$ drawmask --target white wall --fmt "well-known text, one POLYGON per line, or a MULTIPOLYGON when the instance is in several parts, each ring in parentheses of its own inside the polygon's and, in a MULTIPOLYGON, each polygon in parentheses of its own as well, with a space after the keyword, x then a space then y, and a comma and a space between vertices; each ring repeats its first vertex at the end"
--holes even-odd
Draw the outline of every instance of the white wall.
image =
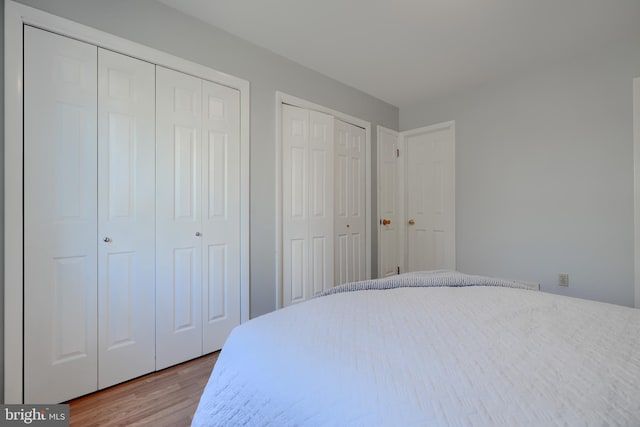
POLYGON ((561 62, 541 65, 539 69, 504 78, 442 98, 400 108, 400 129, 405 130, 449 120, 456 120, 456 185, 457 269, 468 273, 487 274, 541 282, 542 290, 631 306, 634 302, 633 221, 632 79, 640 75, 640 40, 628 40, 582 57, 569 57, 561 62), (570 287, 564 288, 557 286, 559 272, 570 274, 570 287))

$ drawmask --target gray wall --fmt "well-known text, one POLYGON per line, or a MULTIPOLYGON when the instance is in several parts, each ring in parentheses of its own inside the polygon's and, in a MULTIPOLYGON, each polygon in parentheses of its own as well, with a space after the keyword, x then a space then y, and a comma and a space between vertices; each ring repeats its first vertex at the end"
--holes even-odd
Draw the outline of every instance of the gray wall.
POLYGON ((561 62, 541 65, 538 69, 494 81, 474 89, 400 108, 400 129, 405 130, 449 120, 456 120, 456 245, 458 269, 469 273, 488 274, 541 282, 543 290, 626 305, 633 305, 633 168, 632 79, 640 75, 640 40, 627 40, 583 56, 566 58, 561 62), (557 284, 559 272, 570 274, 570 287, 561 289, 557 284))
MULTIPOLYGON (((151 0, 55 0, 19 0, 25 4, 210 67, 247 80, 251 83, 250 214, 250 230, 251 318, 275 309, 275 155, 275 92, 278 90, 371 122, 372 126, 373 165, 375 165, 376 126, 381 125, 394 129, 398 128, 398 109, 393 106, 283 58, 151 0)), ((372 227, 373 259, 373 271, 377 272, 377 229, 373 223, 372 227)), ((373 193, 372 207, 375 213, 376 199, 373 193)), ((0 363, 4 354, 0 350, 0 363)), ((374 176, 372 188, 376 188, 374 176)), ((4 212, 0 206, 0 216, 4 212)))

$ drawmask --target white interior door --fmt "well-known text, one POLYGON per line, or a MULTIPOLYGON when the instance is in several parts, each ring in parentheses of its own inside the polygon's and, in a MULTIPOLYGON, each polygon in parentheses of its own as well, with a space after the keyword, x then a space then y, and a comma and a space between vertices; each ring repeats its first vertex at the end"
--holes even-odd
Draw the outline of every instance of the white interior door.
POLYGON ((203 224, 202 231, 203 255, 203 311, 204 315, 203 332, 203 353, 220 350, 231 330, 240 323, 240 113, 240 91, 203 80, 203 141, 202 152, 203 196, 203 224))
POLYGON ((24 363, 25 403, 61 402, 97 389, 97 205, 96 201, 97 173, 97 119, 97 47, 40 30, 24 26, 24 198, 24 363))
POLYGON ((309 111, 308 190, 308 231, 307 238, 309 250, 309 281, 310 289, 308 294, 315 295, 334 286, 333 279, 333 254, 334 242, 333 238, 334 216, 333 194, 334 190, 334 178, 333 174, 334 156, 334 118, 329 115, 314 111, 309 111))
POLYGON ((313 295, 333 286, 333 169, 334 119, 329 115, 288 105, 282 105, 282 180, 283 202, 283 302, 285 306, 306 300, 313 295))
POLYGON ((363 128, 336 119, 335 162, 335 212, 334 225, 335 239, 334 262, 335 276, 334 281, 335 285, 362 280, 366 278, 365 217, 365 132, 363 128))
POLYGON ((202 270, 201 266, 202 256, 201 138, 202 120, 202 80, 191 76, 158 66, 156 70, 156 171, 156 312, 156 370, 202 355, 202 270))
POLYGON ((398 177, 398 132, 378 126, 378 195, 379 229, 378 247, 379 255, 379 268, 378 277, 386 277, 398 274, 400 263, 399 238, 400 222, 402 217, 400 213, 400 185, 398 177))
POLYGON ((104 388, 152 371, 155 367, 155 303, 153 296, 155 292, 155 66, 149 63, 99 48, 98 53, 98 311, 99 349, 98 387, 104 388))
POLYGON ((284 306, 303 301, 309 297, 308 290, 308 244, 307 239, 308 219, 308 140, 309 114, 308 110, 287 105, 282 105, 282 177, 283 199, 283 225, 282 229, 283 251, 283 302, 284 306))
POLYGON ((455 235, 454 231, 455 211, 455 186, 454 128, 452 124, 433 126, 403 133, 405 169, 406 238, 406 271, 415 271, 441 269, 455 269, 455 235))

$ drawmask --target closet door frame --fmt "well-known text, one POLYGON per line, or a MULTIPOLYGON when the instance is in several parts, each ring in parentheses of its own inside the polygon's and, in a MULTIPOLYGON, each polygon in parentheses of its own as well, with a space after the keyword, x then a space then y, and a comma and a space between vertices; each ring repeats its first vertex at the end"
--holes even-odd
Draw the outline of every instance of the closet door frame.
POLYGON ((371 266, 371 246, 372 240, 371 215, 373 207, 371 197, 371 123, 349 115, 282 92, 277 90, 275 100, 276 122, 276 148, 275 152, 276 188, 276 249, 276 278, 276 309, 284 307, 283 294, 283 245, 282 232, 283 228, 282 193, 282 105, 286 104, 331 115, 338 119, 347 122, 365 129, 365 213, 365 237, 366 259, 365 275, 367 280, 372 277, 371 266))
POLYGON ((241 323, 249 320, 249 195, 250 85, 248 81, 214 70, 210 68, 175 56, 12 1, 5 0, 5 108, 4 112, 5 134, 5 184, 4 207, 5 222, 4 265, 4 404, 21 404, 23 400, 23 267, 24 263, 23 214, 23 25, 29 25, 88 43, 158 65, 173 69, 239 90, 240 94, 240 108, 241 222, 241 323))

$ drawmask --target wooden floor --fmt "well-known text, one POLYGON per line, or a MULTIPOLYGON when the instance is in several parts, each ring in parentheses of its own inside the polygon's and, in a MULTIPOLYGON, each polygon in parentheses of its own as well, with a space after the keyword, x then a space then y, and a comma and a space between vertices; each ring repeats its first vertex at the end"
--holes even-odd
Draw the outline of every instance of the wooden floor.
POLYGON ((154 373, 127 382, 68 402, 70 406, 70 425, 79 427, 108 426, 169 426, 174 427, 189 426, 203 390, 219 354, 217 352, 212 354, 154 373))

